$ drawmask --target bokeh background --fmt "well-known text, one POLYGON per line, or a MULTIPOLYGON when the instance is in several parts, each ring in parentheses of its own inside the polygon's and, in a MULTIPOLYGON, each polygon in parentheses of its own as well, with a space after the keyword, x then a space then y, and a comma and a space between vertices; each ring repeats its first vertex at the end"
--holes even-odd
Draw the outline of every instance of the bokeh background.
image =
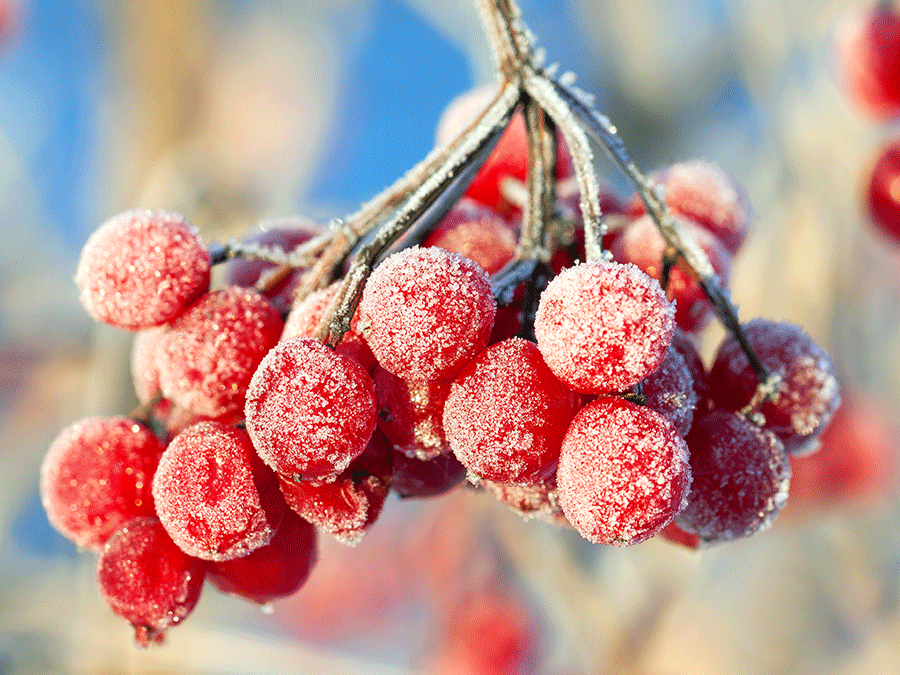
MULTIPOLYGON (((757 215, 754 232, 736 264, 731 291, 743 318, 762 316, 799 323, 833 355, 854 410, 829 473, 830 492, 799 480, 788 507, 768 533, 697 554, 657 540, 624 550, 592 546, 573 533, 522 520, 485 495, 465 489, 429 502, 390 500, 378 524, 354 550, 322 538, 320 564, 306 588, 268 613, 209 590, 188 622, 169 633, 166 646, 142 652, 133 646, 129 627, 103 607, 93 582, 93 556, 78 551, 47 524, 37 492, 38 466, 58 430, 83 416, 125 414, 134 404, 128 362, 132 335, 92 324, 80 306, 72 278, 80 248, 91 231, 110 215, 139 205, 182 211, 210 241, 240 235, 262 218, 302 213, 326 220, 353 211, 429 151, 440 112, 457 94, 494 77, 474 6, 466 0, 0 0, 0 674, 65 673, 501 673, 685 675, 900 673, 900 512, 896 490, 897 421, 900 408, 900 248, 873 233, 860 198, 874 154, 899 129, 864 118, 846 99, 833 67, 833 32, 843 13, 866 3, 830 0, 521 0, 526 19, 553 61, 578 74, 580 87, 595 93, 643 168, 699 157, 721 163, 743 184, 757 215)), ((711 356, 723 332, 713 325, 704 336, 704 353, 711 356)), ((610 164, 599 167, 613 186, 626 190, 610 164)))

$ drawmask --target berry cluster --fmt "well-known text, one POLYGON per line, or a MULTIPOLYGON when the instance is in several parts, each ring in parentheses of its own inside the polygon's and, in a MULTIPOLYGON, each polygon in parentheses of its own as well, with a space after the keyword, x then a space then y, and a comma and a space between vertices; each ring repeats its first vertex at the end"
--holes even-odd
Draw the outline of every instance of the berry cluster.
POLYGON ((98 578, 104 600, 135 627, 139 644, 147 645, 185 617, 197 602, 204 577, 220 589, 263 604, 302 587, 316 558, 316 528, 354 545, 376 521, 391 490, 404 498, 436 496, 468 480, 524 515, 571 527, 591 542, 625 546, 660 535, 694 546, 747 536, 769 525, 786 500, 790 471, 787 454, 812 452, 840 400, 829 357, 797 326, 759 319, 740 325, 725 293, 732 260, 749 232, 752 214, 732 178, 712 163, 674 164, 648 178, 623 159, 621 144, 576 91, 565 88, 533 57, 511 2, 485 5, 507 30, 493 35, 507 83, 473 122, 446 122, 461 131, 361 211, 322 229, 300 220, 275 223, 263 236, 208 248, 182 217, 161 211, 123 213, 99 228, 84 248, 76 278, 86 310, 98 320, 136 332, 132 365, 140 408, 127 418, 89 419, 69 427, 54 443, 42 467, 41 493, 50 521, 79 545, 99 551, 98 578), (596 177, 579 117, 628 169, 638 191, 627 200, 603 188, 596 177), (708 373, 697 352, 696 339, 715 314, 731 329, 708 373), (210 290, 210 267, 227 261, 226 287, 210 290))

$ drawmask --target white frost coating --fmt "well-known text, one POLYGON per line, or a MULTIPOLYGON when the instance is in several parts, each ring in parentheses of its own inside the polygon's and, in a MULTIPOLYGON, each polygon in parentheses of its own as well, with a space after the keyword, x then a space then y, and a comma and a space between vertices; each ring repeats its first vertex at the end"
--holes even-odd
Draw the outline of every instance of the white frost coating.
POLYGON ((559 83, 566 87, 571 87, 576 83, 577 79, 577 75, 572 71, 565 71, 559 78, 559 83))

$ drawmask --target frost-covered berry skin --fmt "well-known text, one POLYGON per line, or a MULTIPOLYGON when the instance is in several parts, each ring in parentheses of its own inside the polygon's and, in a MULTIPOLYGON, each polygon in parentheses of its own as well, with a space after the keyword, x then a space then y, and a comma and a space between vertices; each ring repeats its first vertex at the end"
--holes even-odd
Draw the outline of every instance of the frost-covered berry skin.
POLYGON ((532 485, 509 485, 486 480, 482 482, 483 487, 499 500, 526 519, 538 519, 559 526, 570 526, 559 504, 558 494, 555 475, 545 482, 532 485))
POLYGON ((378 427, 396 450, 421 460, 427 460, 451 451, 443 427, 443 409, 452 384, 451 380, 436 380, 424 382, 408 382, 378 367, 373 375, 378 409, 378 427))
POLYGON ((129 211, 107 221, 89 237, 80 257, 75 278, 84 307, 94 319, 128 330, 137 330, 165 323, 180 315, 189 304, 209 288, 211 260, 208 252, 195 230, 180 215, 161 211, 129 211))
MULTIPOLYGON (((748 341, 767 368, 782 377, 782 385, 776 397, 764 402, 759 409, 765 420, 764 427, 775 433, 790 453, 804 453, 816 448, 818 435, 824 430, 840 402, 839 387, 833 364, 827 354, 797 325, 761 319, 755 319, 743 325, 748 341)), ((709 384, 715 407, 735 411, 740 410, 749 403, 756 390, 758 382, 746 356, 734 336, 729 336, 721 343, 709 375, 709 384)))
POLYGON ((101 596, 114 613, 133 624, 137 645, 144 647, 160 640, 167 629, 181 622, 194 608, 200 596, 206 572, 206 563, 185 553, 174 543, 156 518, 144 518, 131 521, 115 533, 106 544, 97 561, 96 575, 101 596))
POLYGON ((376 407, 373 381, 356 360, 338 353, 313 339, 296 337, 282 342, 269 352, 253 376, 247 395, 245 413, 247 430, 260 457, 276 472, 292 481, 331 479, 348 467, 351 461, 363 452, 376 426, 376 407))
POLYGON ((687 446, 671 422, 658 413, 617 397, 601 397, 586 406, 574 417, 562 445, 557 478, 559 502, 566 517, 582 536, 592 542, 624 546, 639 543, 653 536, 671 522, 686 503, 691 480, 687 446))
POLYGON ((348 469, 329 482, 306 481, 294 482, 281 478, 281 489, 288 506, 301 517, 334 536, 338 541, 349 546, 355 546, 372 526, 380 514, 390 489, 392 473, 392 452, 383 437, 376 431, 365 452, 350 463, 348 469))
POLYGON ((221 592, 237 596, 262 605, 277 599, 290 596, 302 587, 308 578, 317 560, 317 541, 315 527, 288 509, 277 532, 268 544, 241 558, 209 564, 207 576, 210 582, 221 592))
POLYGON ((676 427, 682 438, 689 432, 697 403, 697 397, 692 376, 683 356, 674 346, 670 345, 665 358, 659 368, 642 381, 642 392, 645 398, 645 405, 668 418, 676 427))
POLYGON ((493 345, 476 356, 455 378, 444 407, 444 429, 453 453, 468 470, 482 478, 507 484, 530 485, 547 480, 555 471, 560 445, 569 423, 576 412, 577 396, 562 383, 546 365, 536 345, 523 339, 515 338, 493 345))
POLYGON ((773 433, 758 427, 741 415, 730 411, 715 410, 695 422, 686 440, 690 451, 690 463, 694 478, 687 505, 677 518, 678 526, 687 532, 697 534, 704 542, 714 544, 750 535, 769 527, 787 499, 790 476, 790 467, 783 445, 773 433))
MULTIPOLYGON (((342 282, 336 281, 324 289, 311 293, 302 300, 294 303, 286 319, 281 341, 296 337, 313 337, 321 319, 325 314, 340 288, 342 282)), ((369 347, 363 337, 359 324, 359 311, 358 308, 351 321, 350 328, 343 336, 341 342, 335 347, 335 351, 355 359, 370 373, 375 367, 377 362, 369 347)))
POLYGON ((162 393, 179 406, 199 415, 217 417, 242 410, 245 393, 255 370, 266 354, 279 340, 284 324, 277 310, 263 297, 254 291, 231 286, 208 293, 201 298, 167 328, 157 347, 157 362, 162 393))
POLYGON ((466 469, 452 453, 440 455, 428 460, 412 458, 401 452, 394 450, 393 458, 392 490, 402 498, 428 498, 441 495, 460 485, 466 479, 466 469))
MULTIPOLYGON (((732 176, 714 163, 701 161, 693 161, 674 164, 650 175, 650 183, 664 195, 665 204, 676 213, 691 218, 699 225, 715 235, 732 255, 737 253, 748 235, 753 217, 752 211, 745 195, 732 176)), ((635 193, 629 205, 629 213, 635 217, 645 213, 643 201, 635 193)))
POLYGON ((495 318, 496 306, 487 276, 477 264, 461 255, 438 248, 423 248, 416 246, 393 254, 374 270, 364 289, 359 311, 365 338, 382 367, 403 379, 417 381, 451 378, 477 353, 487 345, 495 318))
POLYGON ((155 515, 151 486, 152 479, 164 447, 149 428, 127 417, 95 418, 83 420, 68 427, 54 441, 43 461, 40 474, 40 495, 49 520, 54 527, 79 546, 99 550, 110 536, 126 522, 135 518, 155 515))
POLYGON ((177 435, 165 450, 153 480, 153 492, 158 517, 168 533, 180 548, 188 554, 205 560, 220 561, 242 557, 267 544, 273 537, 284 515, 285 505, 281 497, 276 476, 264 465, 255 453, 245 430, 214 422, 200 422, 177 435))
MULTIPOLYGON (((610 250, 616 260, 623 263, 631 262, 657 280, 661 277, 663 258, 667 244, 650 216, 644 215, 631 222, 621 231, 612 244, 610 250)), ((668 298, 674 301, 676 306, 675 321, 680 329, 690 332, 699 332, 708 324, 713 315, 712 308, 700 283, 677 263, 671 270, 666 291, 668 298)), ((675 219, 686 233, 694 239, 706 255, 722 287, 727 288, 730 281, 732 256, 714 235, 687 218, 676 215, 675 219)))
POLYGON ((476 262, 489 275, 495 273, 514 257, 516 246, 516 231, 496 212, 472 200, 464 198, 454 206, 439 224, 422 242, 423 247, 437 247, 460 254, 476 262))
POLYGON ((598 394, 625 391, 655 370, 664 358, 675 327, 673 306, 666 298, 658 282, 631 264, 596 262, 577 265, 567 269, 552 280, 541 296, 535 320, 535 332, 538 347, 546 363, 557 377, 577 392, 598 394))

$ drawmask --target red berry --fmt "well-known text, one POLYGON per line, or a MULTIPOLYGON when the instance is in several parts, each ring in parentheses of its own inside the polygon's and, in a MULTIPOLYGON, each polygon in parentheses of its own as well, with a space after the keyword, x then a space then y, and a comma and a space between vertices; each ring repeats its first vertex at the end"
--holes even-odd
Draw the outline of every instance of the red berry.
POLYGON ((393 456, 393 469, 392 488, 401 498, 425 498, 437 496, 446 493, 463 482, 466 476, 466 469, 453 454, 443 454, 427 460, 408 457, 405 453, 394 451, 393 456))
POLYGON ((546 480, 555 471, 562 439, 576 410, 577 398, 548 368, 535 344, 517 337, 488 347, 469 363, 454 380, 444 408, 444 429, 454 454, 474 475, 493 481, 512 484, 533 484, 546 480))
POLYGON ((53 442, 41 465, 40 486, 41 498, 49 520, 54 527, 79 546, 98 550, 113 533, 128 521, 138 517, 155 515, 151 486, 152 479, 164 447, 149 428, 129 418, 88 418, 66 428, 53 442))
MULTIPOLYGON (((281 339, 283 341, 293 337, 313 337, 321 319, 325 314, 340 288, 341 282, 337 281, 326 288, 312 293, 302 300, 294 304, 287 317, 281 339)), ((343 336, 335 351, 357 360, 367 371, 371 371, 377 363, 375 358, 363 337, 359 324, 359 309, 351 320, 350 329, 343 336)))
MULTIPOLYGON (((693 161, 672 165, 649 176, 651 184, 662 192, 666 205, 676 213, 690 218, 703 228, 715 235, 732 255, 737 253, 747 236, 752 220, 752 213, 745 195, 732 177, 715 164, 701 161, 693 161)), ((629 213, 635 217, 646 212, 641 199, 635 194, 629 205, 629 213)))
MULTIPOLYGON (((614 258, 621 263, 633 263, 653 278, 659 280, 662 273, 662 263, 667 244, 650 216, 645 215, 628 224, 614 241, 611 250, 614 258)), ((675 322, 681 329, 690 332, 699 332, 708 324, 713 315, 711 306, 700 283, 692 277, 681 261, 671 268, 666 296, 675 303, 675 322)), ((727 288, 731 273, 731 255, 713 234, 699 227, 692 221, 683 217, 676 217, 688 235, 692 236, 707 256, 721 285, 727 288)))
POLYGON ((206 572, 206 563, 183 552, 169 537, 159 521, 154 518, 144 518, 130 521, 110 538, 98 558, 96 572, 100 595, 115 614, 129 621, 134 626, 136 641, 142 647, 161 640, 165 631, 180 622, 190 614, 199 599, 206 572))
POLYGON ((436 380, 428 382, 410 382, 400 379, 379 366, 374 375, 375 389, 378 408, 378 427, 395 449, 411 457, 426 460, 451 451, 443 429, 443 410, 451 385, 451 380, 436 380))
POLYGON ((242 410, 245 393, 255 370, 266 354, 278 341, 283 329, 283 321, 273 306, 255 291, 231 286, 206 294, 167 328, 156 350, 162 392, 179 406, 199 415, 217 417, 242 410))
POLYGON ((174 438, 163 455, 153 481, 153 492, 158 516, 166 530, 179 547, 189 555, 207 560, 222 561, 241 557, 269 543, 279 525, 286 509, 280 494, 276 477, 257 457, 246 431, 215 422, 201 422, 187 429, 174 438))
POLYGON ((663 360, 674 329, 674 308, 664 295, 659 283, 632 265, 598 262, 577 265, 564 271, 552 280, 541 296, 535 320, 535 331, 538 346, 548 366, 567 385, 582 393, 601 393, 625 391, 656 369, 663 360))
POLYGON ((169 322, 183 312, 192 301, 208 289, 210 278, 211 257, 196 232, 180 215, 159 211, 129 211, 109 220, 90 236, 81 254, 75 278, 84 307, 94 319, 125 329, 136 330, 169 322))
POLYGON ((683 438, 689 431, 692 423, 697 402, 697 398, 692 376, 680 352, 670 345, 665 358, 659 368, 642 381, 642 392, 645 398, 645 405, 666 417, 674 424, 679 433, 683 438))
POLYGON ((352 460, 363 452, 376 426, 376 406, 373 381, 357 361, 334 351, 313 339, 295 337, 281 343, 269 352, 255 373, 248 392, 245 410, 247 430, 260 457, 279 474, 290 480, 331 478, 346 469, 352 460))
POLYGON ((883 148, 874 166, 869 180, 867 198, 869 212, 873 222, 881 232, 888 236, 896 243, 900 242, 900 139, 896 139, 883 148))
POLYGON ((316 532, 314 526, 288 510, 272 540, 266 545, 241 558, 213 563, 208 568, 208 579, 219 591, 247 599, 260 605, 291 595, 301 588, 306 581, 317 559, 316 532))
POLYGON ((676 327, 670 347, 678 351, 682 356, 691 375, 697 403, 695 409, 694 418, 708 412, 710 403, 708 376, 706 369, 701 358, 696 344, 689 334, 676 327))
POLYGON ((486 490, 491 493, 499 500, 527 519, 534 518, 557 525, 570 526, 559 503, 555 474, 545 482, 532 485, 509 485, 486 480, 482 483, 486 490))
MULTIPOLYGON (((526 128, 524 117, 520 112, 516 112, 494 149, 476 175, 467 191, 466 196, 487 206, 503 215, 511 213, 516 207, 502 195, 502 181, 508 177, 525 183, 527 176, 528 165, 526 128)), ((450 103, 439 121, 436 134, 436 143, 440 145, 448 143, 459 133, 483 110, 487 108, 496 92, 495 85, 488 85, 466 92, 450 103)), ((571 158, 561 136, 558 132, 556 178, 560 180, 572 174, 571 158)))
MULTIPOLYGON (((798 326, 761 319, 755 319, 743 325, 749 343, 770 372, 780 375, 782 379, 781 389, 774 398, 763 403, 759 409, 765 421, 764 427, 774 432, 790 453, 810 452, 816 448, 818 436, 827 425, 840 401, 839 388, 834 368, 827 354, 798 326)), ((757 388, 758 380, 737 340, 730 335, 721 343, 709 375, 711 394, 717 408, 739 411, 749 403, 757 388)))
POLYGON ((374 523, 381 512, 390 488, 392 473, 392 454, 382 436, 376 432, 365 452, 354 460, 347 469, 330 482, 301 481, 297 483, 281 478, 281 490, 290 508, 304 519, 332 534, 344 544, 355 546, 374 523))
POLYGON ((489 275, 499 270, 514 257, 517 242, 515 231, 498 213, 472 200, 464 198, 454 206, 439 224, 422 242, 423 247, 437 247, 460 254, 477 263, 489 275))
POLYGON ((900 12, 880 6, 871 9, 855 12, 846 16, 839 28, 836 37, 837 57, 850 98, 863 111, 873 117, 885 120, 893 119, 900 114, 900 12))
POLYGON ((495 317, 496 306, 486 274, 477 264, 460 255, 437 248, 412 247, 392 255, 374 270, 365 287, 359 310, 365 338, 381 365, 396 376, 412 381, 420 381, 451 378, 477 353, 487 345, 495 317))
POLYGON ((696 534, 706 543, 717 543, 751 535, 768 527, 787 500, 790 468, 783 446, 774 434, 753 424, 740 414, 721 410, 715 410, 695 422, 687 439, 691 468, 694 478, 687 505, 678 517, 678 527, 696 534))
POLYGON ((653 536, 671 522, 686 502, 691 479, 687 447, 672 423, 656 412, 616 397, 601 397, 584 407, 575 417, 562 444, 557 479, 560 504, 569 522, 589 541, 622 546, 639 543, 653 536))

